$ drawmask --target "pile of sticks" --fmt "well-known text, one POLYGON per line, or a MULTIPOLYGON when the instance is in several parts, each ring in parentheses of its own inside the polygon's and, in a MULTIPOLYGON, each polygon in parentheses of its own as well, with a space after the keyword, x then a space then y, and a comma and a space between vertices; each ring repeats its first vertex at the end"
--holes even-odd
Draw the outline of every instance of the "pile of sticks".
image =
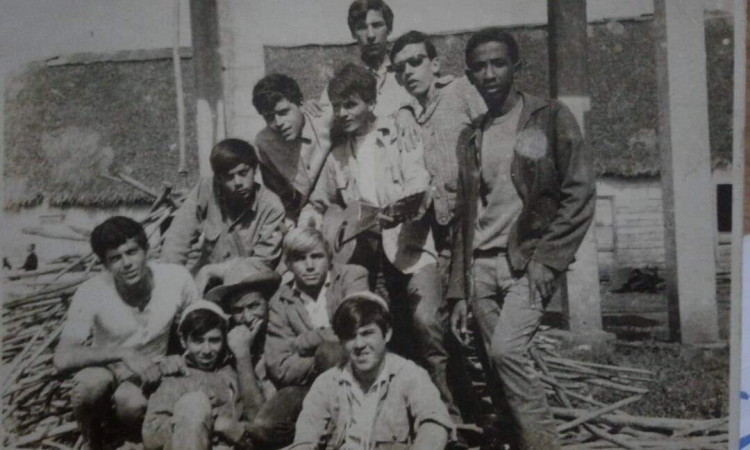
MULTIPOLYGON (((57 374, 52 363, 55 345, 60 335, 72 295, 81 284, 102 270, 97 257, 92 252, 82 255, 67 255, 32 272, 16 271, 3 273, 2 286, 4 294, 3 310, 2 367, 0 374, 3 402, 2 420, 5 431, 4 448, 70 448, 78 436, 78 430, 71 414, 70 397, 71 377, 57 374)), ((162 239, 158 232, 163 224, 172 217, 181 200, 173 195, 171 186, 165 185, 162 193, 158 193, 124 174, 109 178, 147 193, 155 199, 148 214, 141 222, 149 239, 151 257, 158 257, 162 239)), ((88 241, 90 230, 70 226, 62 231, 59 227, 42 227, 24 228, 23 233, 47 238, 74 241, 88 241)))
POLYGON ((649 393, 649 386, 656 381, 654 372, 643 369, 585 362, 561 357, 555 350, 555 341, 540 334, 536 338, 532 355, 550 400, 554 417, 559 421, 557 429, 561 436, 563 449, 725 449, 728 444, 728 418, 697 420, 636 416, 622 412, 623 408, 637 402, 649 393), (591 393, 601 389, 622 394, 623 399, 609 405, 595 399, 591 393))
MULTIPOLYGON (((3 306, 3 367, 0 373, 3 401, 2 419, 5 430, 4 447, 72 449, 80 445, 79 432, 71 414, 70 397, 71 377, 57 374, 52 363, 54 347, 60 335, 71 297, 79 285, 102 270, 96 256, 90 253, 82 255, 69 255, 33 272, 5 272, 2 288, 6 294, 3 306)), ((638 401, 646 394, 655 375, 647 370, 590 363, 561 357, 557 352, 557 341, 540 334, 535 339, 532 355, 547 389, 554 416, 559 422, 558 428, 565 449, 694 449, 726 448, 728 440, 727 419, 693 420, 634 416, 622 412, 622 408, 638 401), (607 405, 593 398, 592 392, 598 389, 621 392, 624 399, 607 405)), ((122 173, 112 179, 147 193, 155 199, 148 215, 142 221, 151 245, 150 256, 157 257, 162 241, 158 230, 172 217, 180 202, 173 194, 170 185, 158 193, 122 173)), ((86 241, 90 231, 70 226, 66 231, 38 228, 24 229, 25 233, 51 238, 86 241)))

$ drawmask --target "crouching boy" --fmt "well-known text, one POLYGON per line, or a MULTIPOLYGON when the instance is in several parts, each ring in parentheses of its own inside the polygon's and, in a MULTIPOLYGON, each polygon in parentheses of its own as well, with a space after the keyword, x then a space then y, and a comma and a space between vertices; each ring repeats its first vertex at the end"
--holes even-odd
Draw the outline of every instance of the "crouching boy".
POLYGON ((304 401, 302 411, 297 423, 293 450, 326 448, 347 449, 416 449, 433 450, 445 448, 450 438, 455 438, 455 427, 437 389, 425 370, 414 363, 386 350, 386 345, 391 337, 390 315, 385 301, 375 294, 364 292, 349 295, 337 309, 332 320, 332 328, 345 347, 347 361, 344 365, 330 369, 317 378, 304 401))
POLYGON ((145 449, 161 449, 200 450, 236 446, 242 448, 252 448, 248 420, 253 418, 245 417, 238 374, 229 362, 230 350, 227 343, 228 317, 217 304, 201 300, 186 308, 178 328, 180 340, 186 351, 183 357, 188 368, 186 376, 166 377, 150 399, 142 432, 145 449))

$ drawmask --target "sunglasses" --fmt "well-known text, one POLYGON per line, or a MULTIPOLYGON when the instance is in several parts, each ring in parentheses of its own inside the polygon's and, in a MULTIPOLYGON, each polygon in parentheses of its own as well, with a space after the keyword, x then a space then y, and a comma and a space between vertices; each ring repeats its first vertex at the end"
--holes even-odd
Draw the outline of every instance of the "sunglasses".
POLYGON ((419 67, 424 61, 424 60, 429 58, 427 55, 422 54, 414 56, 407 59, 398 63, 395 63, 391 65, 389 70, 399 75, 404 73, 407 64, 413 68, 419 67))

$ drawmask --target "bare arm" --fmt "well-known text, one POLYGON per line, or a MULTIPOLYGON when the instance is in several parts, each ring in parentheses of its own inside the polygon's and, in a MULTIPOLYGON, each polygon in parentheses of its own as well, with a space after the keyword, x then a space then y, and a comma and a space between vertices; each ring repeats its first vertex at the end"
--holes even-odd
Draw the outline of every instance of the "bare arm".
POLYGON ((148 385, 156 382, 161 378, 161 373, 157 364, 137 351, 129 348, 121 349, 115 349, 91 347, 67 342, 63 340, 58 346, 53 358, 53 362, 57 370, 63 373, 77 371, 86 367, 101 366, 116 362, 123 362, 127 368, 139 377, 143 384, 148 385))

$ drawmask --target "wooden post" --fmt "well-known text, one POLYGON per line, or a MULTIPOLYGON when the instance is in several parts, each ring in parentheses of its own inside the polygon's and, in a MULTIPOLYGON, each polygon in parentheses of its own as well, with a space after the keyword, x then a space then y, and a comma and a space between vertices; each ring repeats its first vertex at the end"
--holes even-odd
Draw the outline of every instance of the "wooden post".
POLYGON ((711 178, 708 113, 704 9, 702 2, 687 2, 680 0, 655 0, 656 52, 659 106, 659 143, 662 160, 661 178, 664 204, 666 281, 671 339, 693 344, 718 341, 718 309, 716 300, 715 260, 712 221, 714 203, 711 178))
MULTIPOLYGON (((590 108, 587 56, 587 25, 586 2, 579 0, 548 0, 550 85, 551 96, 558 99, 569 107, 575 116, 585 136, 586 125, 585 114, 590 108)), ((563 313, 567 320, 567 328, 575 334, 602 331, 602 324, 597 247, 593 223, 576 255, 576 260, 567 274, 567 288, 561 292, 563 313)))
POLYGON ((208 176, 212 174, 209 162, 209 157, 212 146, 226 136, 226 129, 224 109, 224 93, 222 77, 222 58, 220 50, 218 0, 190 0, 191 33, 192 39, 195 80, 197 139, 199 159, 200 176, 208 176))

